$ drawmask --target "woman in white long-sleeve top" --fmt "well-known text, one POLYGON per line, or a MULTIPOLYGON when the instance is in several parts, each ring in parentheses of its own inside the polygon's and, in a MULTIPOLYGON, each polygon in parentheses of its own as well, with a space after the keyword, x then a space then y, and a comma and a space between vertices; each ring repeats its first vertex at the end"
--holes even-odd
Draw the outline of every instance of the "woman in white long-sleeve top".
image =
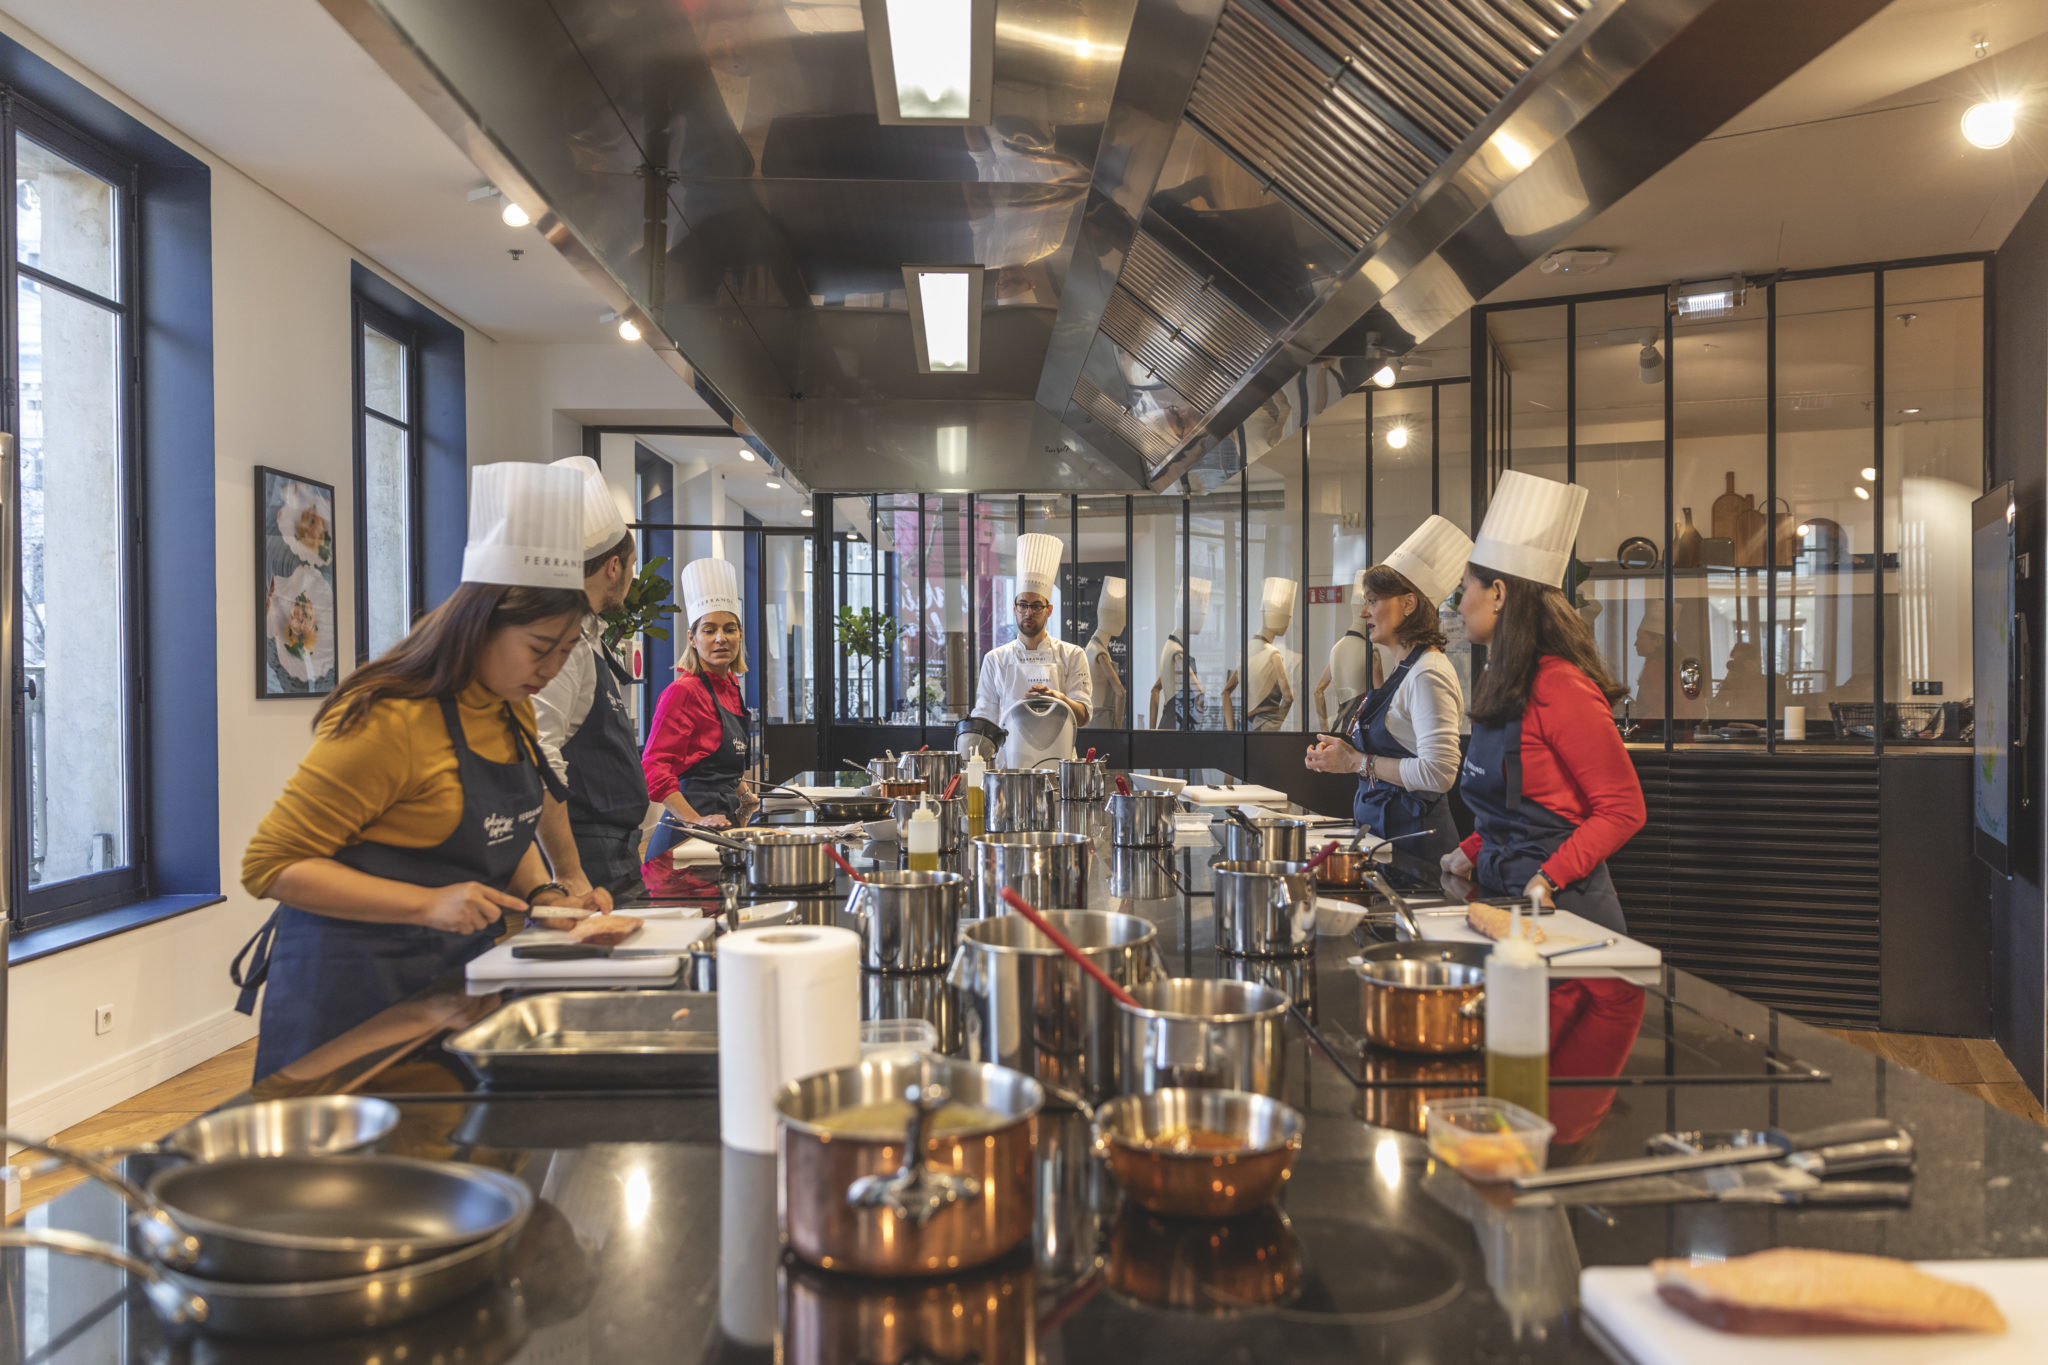
POLYGON ((1455 669, 1442 650, 1447 640, 1438 626, 1438 606, 1456 587, 1473 542, 1444 517, 1432 516, 1383 562, 1365 573, 1366 617, 1372 644, 1392 648, 1402 661, 1382 684, 1367 693, 1344 737, 1325 734, 1307 751, 1306 766, 1317 771, 1358 773, 1353 815, 1363 827, 1384 838, 1419 833, 1409 850, 1422 857, 1440 858, 1458 845, 1447 794, 1458 777, 1464 702, 1455 669))

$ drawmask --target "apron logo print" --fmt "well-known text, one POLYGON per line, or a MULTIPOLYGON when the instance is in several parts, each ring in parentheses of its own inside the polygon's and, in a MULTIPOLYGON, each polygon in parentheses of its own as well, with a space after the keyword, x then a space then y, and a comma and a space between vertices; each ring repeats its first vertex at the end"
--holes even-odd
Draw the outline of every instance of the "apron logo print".
POLYGON ((513 817, 495 813, 485 815, 482 823, 488 844, 496 844, 509 840, 514 834, 516 823, 513 817))

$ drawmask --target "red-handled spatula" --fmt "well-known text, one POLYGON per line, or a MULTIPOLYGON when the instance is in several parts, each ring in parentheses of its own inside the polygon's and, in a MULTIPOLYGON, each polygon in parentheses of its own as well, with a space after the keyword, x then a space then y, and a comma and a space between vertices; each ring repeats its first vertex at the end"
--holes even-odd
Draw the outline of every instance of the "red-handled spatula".
POLYGON ((867 879, 862 874, 858 873, 836 848, 828 844, 825 849, 829 857, 854 881, 858 883, 865 883, 867 879))
POLYGON ((1064 953, 1076 962, 1118 1001, 1134 1009, 1142 1008, 1134 997, 1112 979, 1077 947, 1054 927, 1013 889, 1004 888, 1002 898, 1014 911, 1023 916, 1043 933, 1064 953))

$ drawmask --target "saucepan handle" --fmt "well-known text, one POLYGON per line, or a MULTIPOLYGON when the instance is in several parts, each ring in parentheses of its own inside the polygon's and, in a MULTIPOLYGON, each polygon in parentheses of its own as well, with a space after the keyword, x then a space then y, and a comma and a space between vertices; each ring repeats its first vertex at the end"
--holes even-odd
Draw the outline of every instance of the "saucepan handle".
POLYGON ((0 1139, 82 1171, 91 1178, 114 1189, 131 1210, 134 1228, 157 1258, 177 1269, 196 1263, 201 1248, 198 1238, 178 1227, 161 1205, 147 1192, 95 1157, 11 1130, 0 1130, 0 1139))
POLYGON ((79 1233, 60 1229, 34 1231, 0 1230, 0 1247, 45 1250, 97 1260, 143 1279, 146 1294, 159 1317, 169 1325, 181 1326, 205 1322, 209 1308, 203 1299, 179 1289, 148 1261, 79 1233))

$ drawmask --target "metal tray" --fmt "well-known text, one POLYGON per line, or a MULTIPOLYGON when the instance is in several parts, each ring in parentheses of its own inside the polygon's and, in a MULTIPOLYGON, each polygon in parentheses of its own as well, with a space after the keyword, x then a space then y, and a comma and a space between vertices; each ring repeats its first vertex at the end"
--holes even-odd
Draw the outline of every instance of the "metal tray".
POLYGON ((444 1043, 446 1051, 462 1060, 485 1086, 497 1089, 657 1089, 716 1087, 718 1067, 717 995, 686 991, 558 991, 521 997, 444 1043))

